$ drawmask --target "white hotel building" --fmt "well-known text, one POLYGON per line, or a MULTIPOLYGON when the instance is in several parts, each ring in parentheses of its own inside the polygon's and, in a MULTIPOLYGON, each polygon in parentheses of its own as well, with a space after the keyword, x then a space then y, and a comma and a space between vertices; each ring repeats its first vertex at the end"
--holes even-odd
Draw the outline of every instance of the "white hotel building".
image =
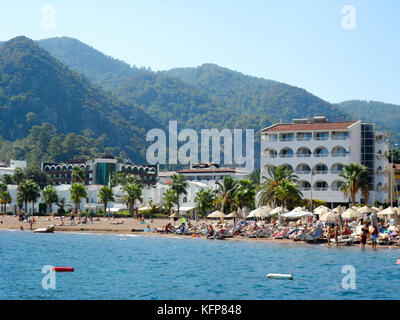
MULTIPOLYGON (((386 135, 376 130, 374 124, 364 123, 360 121, 334 122, 328 122, 326 118, 322 116, 311 119, 295 119, 289 124, 276 124, 261 130, 261 182, 264 176, 268 176, 267 166, 286 166, 296 174, 300 181, 300 189, 304 198, 323 200, 333 207, 339 204, 347 205, 350 200, 339 190, 343 180, 339 175, 344 165, 351 163, 357 163, 365 165, 369 170, 370 195, 369 200, 370 205, 377 200, 383 202, 388 200, 388 139, 386 135)), ((356 196, 357 201, 363 202, 360 191, 356 196)))

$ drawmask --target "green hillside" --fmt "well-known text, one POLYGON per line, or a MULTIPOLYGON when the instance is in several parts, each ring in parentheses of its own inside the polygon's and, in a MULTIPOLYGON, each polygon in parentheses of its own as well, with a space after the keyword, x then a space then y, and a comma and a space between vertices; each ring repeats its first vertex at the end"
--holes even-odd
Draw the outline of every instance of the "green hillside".
MULTIPOLYGON (((82 134, 86 130, 90 131, 94 138, 98 138, 105 134, 104 147, 112 147, 115 155, 123 151, 135 161, 143 162, 146 147, 145 134, 150 128, 162 126, 135 105, 123 103, 107 94, 87 80, 84 76, 72 71, 31 40, 25 37, 19 37, 3 43, 0 47, 0 133, 3 140, 13 141, 27 137, 34 126, 40 126, 44 123, 48 123, 55 127, 58 134, 82 134)), ((43 145, 42 155, 48 153, 48 145, 43 145)), ((37 161, 41 160, 41 156, 37 156, 37 161)), ((2 157, 7 158, 3 153, 2 157)))
POLYGON ((71 69, 85 75, 91 81, 96 83, 109 90, 114 89, 123 81, 134 75, 147 72, 147 69, 132 67, 128 64, 120 60, 108 56, 76 39, 68 37, 56 37, 37 41, 35 42, 53 56, 61 61, 71 69))
POLYGON ((217 98, 226 106, 240 112, 255 113, 258 115, 268 114, 270 119, 275 122, 282 120, 286 122, 290 121, 294 118, 300 118, 311 117, 317 115, 326 115, 329 120, 345 120, 348 116, 345 112, 329 103, 311 94, 303 89, 274 81, 250 76, 218 66, 214 64, 205 64, 196 68, 178 68, 169 70, 164 73, 178 78, 186 82, 190 83, 203 90, 213 97, 217 98))
POLYGON ((399 143, 400 141, 400 105, 389 104, 380 102, 373 101, 352 100, 338 103, 336 106, 340 108, 345 112, 349 113, 355 120, 361 117, 361 119, 368 122, 372 122, 376 124, 378 129, 382 130, 390 135, 391 141, 399 143))

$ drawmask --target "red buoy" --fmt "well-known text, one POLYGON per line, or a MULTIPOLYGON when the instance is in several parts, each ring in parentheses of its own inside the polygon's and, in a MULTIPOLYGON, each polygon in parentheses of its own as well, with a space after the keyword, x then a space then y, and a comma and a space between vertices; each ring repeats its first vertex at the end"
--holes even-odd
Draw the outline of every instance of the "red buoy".
POLYGON ((52 270, 58 272, 74 272, 74 268, 72 267, 53 267, 52 270))

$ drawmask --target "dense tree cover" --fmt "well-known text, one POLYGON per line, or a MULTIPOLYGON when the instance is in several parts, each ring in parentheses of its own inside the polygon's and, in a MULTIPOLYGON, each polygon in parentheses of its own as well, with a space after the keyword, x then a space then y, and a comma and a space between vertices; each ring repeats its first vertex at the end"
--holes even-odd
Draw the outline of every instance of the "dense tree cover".
POLYGON ((97 83, 106 89, 112 89, 116 87, 124 80, 139 73, 147 72, 147 69, 143 68, 137 68, 117 59, 108 56, 76 39, 67 37, 56 37, 37 41, 37 44, 75 71, 84 74, 89 80, 97 83))
MULTIPOLYGON (((54 126, 59 134, 67 135, 71 133, 78 135, 84 135, 84 131, 89 129, 95 138, 100 138, 104 133, 108 139, 104 139, 104 147, 111 147, 116 148, 115 153, 125 151, 132 160, 143 162, 146 146, 145 135, 147 131, 154 127, 163 127, 135 105, 123 103, 112 97, 90 82, 82 75, 72 71, 28 38, 18 37, 1 44, 0 50, 0 134, 4 140, 14 141, 19 139, 23 139, 31 133, 31 129, 39 130, 37 126, 48 123, 54 126)), ((54 128, 48 125, 48 132, 43 136, 34 136, 42 148, 50 142, 50 138, 54 133, 54 128)), ((34 153, 33 158, 39 158, 34 153)))
POLYGON ((192 84, 208 93, 211 96, 222 102, 224 106, 244 114, 251 114, 255 113, 260 116, 264 114, 268 114, 271 121, 290 121, 294 118, 301 118, 324 114, 331 120, 342 120, 346 118, 347 114, 336 107, 311 94, 303 89, 274 81, 250 76, 211 64, 204 64, 196 68, 178 68, 167 71, 165 73, 192 84))
POLYGON ((390 140, 399 143, 400 141, 400 105, 396 105, 373 101, 351 100, 337 104, 337 106, 347 113, 351 115, 352 118, 357 120, 361 118, 363 121, 375 123, 378 129, 390 134, 390 140))
POLYGON ((74 158, 85 159, 93 158, 100 155, 105 152, 116 155, 121 155, 120 149, 116 147, 106 147, 105 144, 108 139, 105 134, 95 139, 89 128, 81 135, 73 133, 63 134, 58 134, 56 129, 52 124, 44 123, 40 126, 34 126, 30 129, 30 133, 25 138, 12 141, 7 141, 0 137, 0 161, 9 162, 10 159, 17 159, 26 160, 30 163, 34 163, 38 164, 43 161, 56 162, 74 158))

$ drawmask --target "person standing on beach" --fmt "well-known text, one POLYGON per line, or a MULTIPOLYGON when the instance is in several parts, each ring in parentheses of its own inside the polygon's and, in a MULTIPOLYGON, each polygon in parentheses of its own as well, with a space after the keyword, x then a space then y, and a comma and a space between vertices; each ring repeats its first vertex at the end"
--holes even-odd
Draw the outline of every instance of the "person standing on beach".
POLYGON ((363 250, 365 250, 365 246, 367 238, 367 229, 364 227, 363 226, 360 236, 360 248, 363 250))
POLYGON ((375 250, 377 249, 377 242, 378 230, 376 226, 374 225, 372 225, 371 239, 372 241, 372 249, 375 250))
POLYGON ((328 242, 329 247, 330 245, 330 241, 332 229, 331 228, 331 224, 329 223, 327 223, 327 227, 325 233, 325 237, 326 235, 328 242))
POLYGON ((74 220, 75 218, 75 210, 74 208, 71 212, 71 215, 70 220, 74 220))
POLYGON ((81 221, 81 211, 79 208, 78 213, 78 221, 81 221))
POLYGON ((336 247, 338 247, 338 243, 339 227, 337 223, 336 224, 334 228, 334 233, 335 237, 336 247))
POLYGON ((182 217, 181 220, 182 227, 182 231, 184 231, 186 221, 185 217, 182 217))

